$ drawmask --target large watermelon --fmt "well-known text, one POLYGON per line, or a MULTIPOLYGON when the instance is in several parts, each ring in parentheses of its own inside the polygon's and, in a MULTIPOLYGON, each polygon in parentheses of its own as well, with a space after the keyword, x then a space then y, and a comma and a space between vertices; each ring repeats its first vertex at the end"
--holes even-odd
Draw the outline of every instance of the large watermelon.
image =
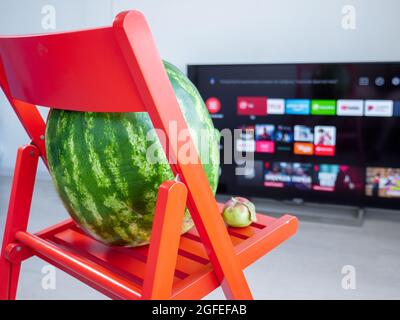
MULTIPOLYGON (((46 132, 46 148, 49 167, 52 178, 58 192, 71 217, 89 234, 102 242, 113 245, 136 246, 148 243, 150 236, 158 188, 163 181, 175 179, 154 131, 150 140, 145 137, 153 128, 148 113, 98 113, 76 112, 52 109, 48 117, 46 132), (164 163, 148 163, 145 152, 150 147, 164 158, 164 163)), ((218 181, 219 167, 218 133, 214 128, 206 108, 197 90, 184 74, 171 64, 165 62, 164 64, 181 109, 192 135, 206 129, 207 134, 200 148, 198 139, 194 139, 195 144, 212 189, 215 194, 218 181), (208 146, 206 151, 204 145, 208 146)), ((182 233, 187 231, 194 225, 187 210, 182 226, 182 233)))

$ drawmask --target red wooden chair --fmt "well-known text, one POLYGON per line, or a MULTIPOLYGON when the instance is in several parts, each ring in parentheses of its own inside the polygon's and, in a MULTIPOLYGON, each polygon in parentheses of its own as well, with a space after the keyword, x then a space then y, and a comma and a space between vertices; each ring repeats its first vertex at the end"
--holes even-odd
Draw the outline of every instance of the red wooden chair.
POLYGON ((119 14, 111 27, 63 33, 15 37, 0 37, 0 85, 31 139, 31 143, 21 147, 18 151, 0 261, 0 299, 15 299, 21 262, 34 255, 61 269, 110 297, 121 299, 200 299, 221 285, 227 298, 238 299, 252 299, 251 293, 242 270, 295 233, 297 229, 297 219, 287 214, 278 219, 258 214, 258 222, 246 228, 226 228, 220 214, 221 207, 215 200, 201 165, 181 163, 177 157, 177 150, 185 143, 192 143, 191 139, 172 144, 168 151, 176 162, 170 166, 175 174, 179 174, 182 182, 166 181, 159 188, 150 245, 134 248, 109 247, 89 237, 70 219, 35 234, 26 231, 39 156, 46 163, 46 154, 44 142, 45 124, 35 105, 72 110, 100 112, 148 112, 155 127, 168 133, 168 121, 177 121, 178 131, 188 128, 183 117, 144 16, 135 10, 119 14), (193 230, 181 236, 180 225, 187 205, 196 224, 193 230))

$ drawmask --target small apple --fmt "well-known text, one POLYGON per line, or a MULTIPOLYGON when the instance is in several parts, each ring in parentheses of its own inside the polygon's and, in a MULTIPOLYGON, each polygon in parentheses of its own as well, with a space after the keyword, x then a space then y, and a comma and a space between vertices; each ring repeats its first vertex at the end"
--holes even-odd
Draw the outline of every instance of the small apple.
POLYGON ((254 204, 247 199, 242 197, 233 197, 228 201, 226 202, 223 211, 223 218, 226 224, 232 227, 245 227, 249 226, 252 222, 256 222, 257 220, 255 208, 254 204))

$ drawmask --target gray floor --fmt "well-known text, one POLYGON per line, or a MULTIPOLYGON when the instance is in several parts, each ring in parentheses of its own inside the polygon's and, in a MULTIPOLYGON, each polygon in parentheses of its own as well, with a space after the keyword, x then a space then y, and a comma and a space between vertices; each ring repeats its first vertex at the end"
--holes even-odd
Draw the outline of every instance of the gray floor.
MULTIPOLYGON (((301 221, 298 234, 290 240, 248 268, 245 272, 255 298, 260 299, 400 299, 400 222, 368 217, 362 227, 354 227, 301 221), (344 276, 341 271, 344 265, 355 266, 355 289, 344 290, 341 283, 344 276)), ((32 258, 23 264, 17 298, 22 299, 105 299, 105 297, 58 270, 56 276, 56 289, 43 289, 42 283, 45 279, 46 263, 36 258, 32 258)), ((49 181, 38 181, 36 185, 29 228, 33 232, 68 217, 49 181)), ((0 231, 3 232, 5 216, 11 181, 9 177, 0 177, 0 231)), ((206 298, 211 299, 223 298, 222 290, 218 289, 206 298)))

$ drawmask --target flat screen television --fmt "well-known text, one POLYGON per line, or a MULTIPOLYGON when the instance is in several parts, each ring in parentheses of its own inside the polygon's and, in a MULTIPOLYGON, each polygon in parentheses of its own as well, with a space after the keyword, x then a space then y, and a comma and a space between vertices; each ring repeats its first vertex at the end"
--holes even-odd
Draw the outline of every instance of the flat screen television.
POLYGON ((237 129, 238 134, 233 139, 233 152, 251 154, 254 162, 238 175, 237 170, 243 163, 223 163, 226 144, 221 139, 221 173, 218 192, 231 195, 243 195, 279 199, 300 199, 307 201, 361 206, 400 208, 400 63, 303 63, 295 64, 219 65, 188 65, 188 75, 201 94, 217 129, 237 129))

